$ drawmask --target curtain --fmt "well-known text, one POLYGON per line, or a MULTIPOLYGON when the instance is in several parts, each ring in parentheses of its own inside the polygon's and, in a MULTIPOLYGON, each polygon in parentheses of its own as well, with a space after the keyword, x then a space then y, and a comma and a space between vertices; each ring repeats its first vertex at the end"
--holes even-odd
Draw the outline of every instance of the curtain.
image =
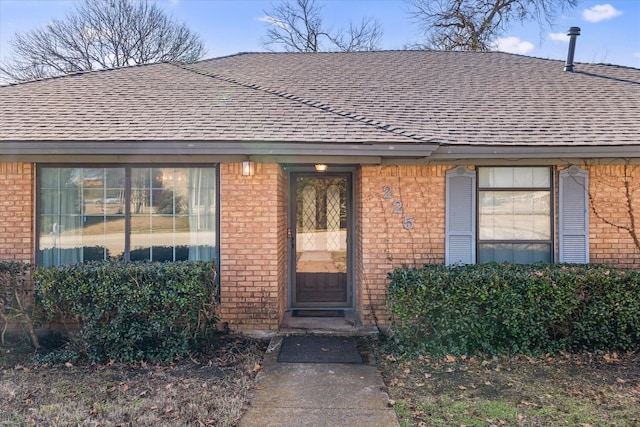
POLYGON ((82 237, 82 169, 51 169, 43 169, 41 184, 40 231, 40 250, 41 266, 56 266, 83 262, 82 237))
POLYGON ((189 260, 200 261, 205 261, 216 260, 216 238, 215 234, 216 226, 215 186, 216 184, 216 169, 212 168, 192 168, 189 172, 189 189, 188 193, 189 225, 190 244, 189 251, 189 260))

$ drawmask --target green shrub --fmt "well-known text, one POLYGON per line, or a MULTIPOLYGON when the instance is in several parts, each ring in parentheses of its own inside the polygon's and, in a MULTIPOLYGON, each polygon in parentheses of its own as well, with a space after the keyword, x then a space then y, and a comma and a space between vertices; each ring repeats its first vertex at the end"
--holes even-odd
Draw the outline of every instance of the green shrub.
POLYGON ((216 290, 214 286, 215 268, 213 263, 197 262, 153 263, 129 263, 102 261, 56 267, 39 268, 35 270, 34 277, 40 303, 50 318, 71 317, 78 320, 81 328, 74 337, 73 346, 81 355, 91 361, 170 361, 185 356, 213 331, 217 319, 215 311, 216 290))
POLYGON ((640 348, 640 273, 590 265, 526 265, 489 263, 485 264, 458 266, 428 265, 421 268, 398 268, 389 274, 390 280, 388 302, 392 317, 391 332, 395 344, 403 350, 413 352, 426 352, 439 355, 487 353, 492 354, 518 353, 533 354, 571 350, 606 351, 619 350, 626 351, 640 348))

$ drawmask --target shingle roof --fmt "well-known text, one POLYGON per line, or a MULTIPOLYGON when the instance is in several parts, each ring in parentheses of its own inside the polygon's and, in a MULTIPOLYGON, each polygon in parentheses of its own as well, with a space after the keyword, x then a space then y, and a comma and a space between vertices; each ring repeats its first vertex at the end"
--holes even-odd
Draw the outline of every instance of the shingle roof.
POLYGON ((563 72, 563 61, 548 60, 503 53, 404 51, 375 52, 301 54, 287 53, 266 53, 244 54, 202 61, 191 65, 158 64, 84 73, 8 86, 0 87, 0 141, 264 141, 323 143, 427 143, 481 145, 640 145, 640 69, 608 65, 576 64, 576 73, 563 72))

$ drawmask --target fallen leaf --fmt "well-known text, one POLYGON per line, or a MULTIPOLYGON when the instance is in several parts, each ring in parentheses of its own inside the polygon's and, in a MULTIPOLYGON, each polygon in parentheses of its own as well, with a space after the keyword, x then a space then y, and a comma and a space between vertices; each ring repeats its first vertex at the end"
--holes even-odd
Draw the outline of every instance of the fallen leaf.
POLYGON ((467 387, 463 386, 464 385, 460 385, 457 387, 461 390, 467 390, 467 387))
POLYGON ((73 364, 69 362, 66 362, 65 365, 65 367, 69 368, 73 367, 73 364))

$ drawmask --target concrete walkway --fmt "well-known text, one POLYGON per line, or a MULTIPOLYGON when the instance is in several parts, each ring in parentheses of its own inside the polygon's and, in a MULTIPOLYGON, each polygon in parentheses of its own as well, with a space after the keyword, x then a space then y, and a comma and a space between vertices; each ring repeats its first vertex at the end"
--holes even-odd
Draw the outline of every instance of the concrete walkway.
POLYGON ((249 408, 239 423, 239 427, 295 427, 299 426, 310 427, 342 426, 355 427, 398 427, 399 423, 393 409, 388 406, 388 396, 383 390, 383 381, 374 364, 286 363, 278 363, 277 359, 282 337, 278 336, 273 338, 264 358, 262 370, 257 377, 257 386, 252 396, 249 408))

